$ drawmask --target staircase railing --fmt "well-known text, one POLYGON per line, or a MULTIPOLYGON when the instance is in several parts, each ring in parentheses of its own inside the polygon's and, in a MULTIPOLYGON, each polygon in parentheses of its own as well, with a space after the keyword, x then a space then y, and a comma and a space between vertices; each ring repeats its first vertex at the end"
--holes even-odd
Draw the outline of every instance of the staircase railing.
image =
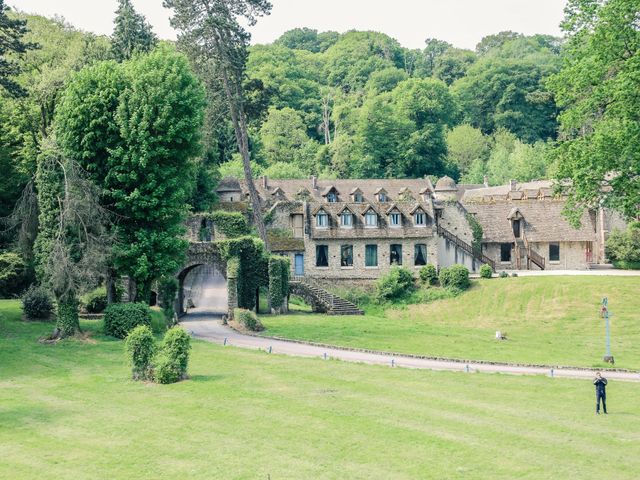
POLYGON ((531 246, 522 228, 523 234, 522 234, 525 246, 527 250, 527 258, 532 262, 538 266, 541 270, 545 270, 545 266, 546 262, 544 257, 537 253, 531 246))
POLYGON ((449 241, 464 251, 471 255, 477 260, 483 263, 488 264, 495 272, 495 261, 490 258, 482 253, 473 248, 473 246, 466 242, 461 239, 438 224, 437 227, 437 234, 449 241))

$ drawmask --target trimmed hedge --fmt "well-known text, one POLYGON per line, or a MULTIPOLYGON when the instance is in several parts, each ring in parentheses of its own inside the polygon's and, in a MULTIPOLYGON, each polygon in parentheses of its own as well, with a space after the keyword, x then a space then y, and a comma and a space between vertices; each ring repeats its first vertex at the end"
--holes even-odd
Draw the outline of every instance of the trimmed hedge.
POLYGON ((105 311, 104 320, 104 324, 105 334, 122 339, 126 337, 131 330, 140 325, 151 326, 151 312, 149 306, 143 303, 116 303, 108 306, 105 311))
POLYGON ((480 273, 480 277, 486 279, 491 279, 493 275, 493 271, 491 267, 487 264, 483 264, 480 268, 479 273, 480 273))
POLYGON ((189 354, 191 349, 189 334, 181 327, 176 326, 168 330, 164 337, 162 348, 162 352, 174 365, 179 379, 183 379, 187 378, 187 371, 189 358, 189 354))
POLYGON ((438 275, 437 270, 435 266, 431 264, 428 264, 420 268, 419 272, 419 276, 422 283, 428 285, 432 286, 437 284, 438 280, 438 275))
POLYGON ((135 380, 144 380, 151 379, 153 369, 152 362, 155 351, 155 343, 152 331, 147 325, 139 325, 132 330, 127 336, 125 342, 126 350, 132 370, 132 378, 135 380))
POLYGON ((24 294, 22 298, 22 308, 26 317, 31 320, 40 320, 50 318, 54 307, 52 298, 49 292, 44 287, 38 286, 31 286, 24 294))
POLYGON ((440 285, 445 288, 456 288, 462 290, 469 288, 470 284, 469 271, 464 265, 454 265, 453 266, 441 269, 439 277, 440 285))
POLYGON ((290 262, 288 257, 274 255, 269 257, 268 271, 269 279, 269 300, 271 308, 275 311, 279 313, 284 305, 289 292, 289 284, 290 262))
POLYGON ((234 319, 240 324, 244 326, 247 330, 254 331, 260 331, 264 330, 264 326, 261 323, 256 314, 252 311, 239 308, 235 310, 234 315, 234 319))
POLYGON ((103 312, 107 306, 107 292, 105 287, 98 287, 92 291, 87 293, 80 298, 80 303, 83 308, 88 313, 94 314, 103 312))

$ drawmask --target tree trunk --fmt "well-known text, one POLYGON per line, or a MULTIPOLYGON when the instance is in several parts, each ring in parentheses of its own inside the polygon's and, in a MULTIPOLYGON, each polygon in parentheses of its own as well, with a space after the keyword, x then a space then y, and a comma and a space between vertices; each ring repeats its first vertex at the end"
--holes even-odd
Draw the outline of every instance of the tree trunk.
POLYGON ((107 299, 107 304, 116 303, 117 299, 116 282, 116 272, 112 268, 108 268, 107 270, 105 282, 106 287, 107 299))

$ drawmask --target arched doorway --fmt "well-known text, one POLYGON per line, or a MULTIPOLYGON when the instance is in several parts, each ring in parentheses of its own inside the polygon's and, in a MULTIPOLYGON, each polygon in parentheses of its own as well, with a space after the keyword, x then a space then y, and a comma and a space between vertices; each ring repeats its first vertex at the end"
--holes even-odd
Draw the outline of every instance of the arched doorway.
POLYGON ((195 263, 184 268, 178 275, 178 295, 176 309, 179 316, 196 312, 222 316, 228 312, 228 295, 226 275, 226 270, 217 265, 208 263, 195 263))

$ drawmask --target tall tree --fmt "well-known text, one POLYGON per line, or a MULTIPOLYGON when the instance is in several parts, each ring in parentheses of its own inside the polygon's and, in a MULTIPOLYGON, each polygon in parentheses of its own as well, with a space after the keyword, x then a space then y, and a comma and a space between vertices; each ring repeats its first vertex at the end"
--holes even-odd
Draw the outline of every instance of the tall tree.
POLYGON ((225 92, 238 147, 243 163, 245 177, 251 200, 255 224, 259 234, 268 250, 268 241, 262 213, 260 200, 253 181, 243 86, 250 35, 239 23, 240 18, 250 26, 254 26, 259 17, 270 13, 271 5, 267 0, 203 0, 196 2, 189 0, 163 0, 164 7, 174 10, 170 24, 180 32, 178 41, 197 66, 202 64, 216 75, 225 92))
POLYGON ((24 41, 23 37, 27 32, 26 20, 18 18, 10 18, 7 14, 9 7, 4 4, 4 0, 0 0, 0 87, 12 97, 21 97, 27 95, 27 91, 18 83, 12 78, 19 74, 21 70, 18 62, 8 59, 7 54, 11 53, 20 55, 31 49, 37 48, 36 44, 24 41))
POLYGON ((146 20, 144 16, 136 12, 130 0, 119 0, 118 8, 116 11, 115 26, 112 38, 112 50, 116 59, 120 61, 126 60, 131 58, 133 54, 137 52, 144 53, 151 51, 157 43, 157 36, 153 33, 151 25, 146 20))
POLYGON ((549 84, 563 110, 560 117, 561 135, 558 151, 559 178, 572 178, 572 184, 569 191, 573 206, 571 218, 577 221, 584 206, 608 205, 617 209, 629 218, 637 217, 640 210, 640 97, 640 36, 639 20, 640 0, 571 0, 566 9, 566 17, 562 26, 569 39, 564 51, 564 62, 562 70, 550 80, 549 84))
POLYGON ((103 188, 102 204, 116 214, 115 233, 118 241, 114 248, 114 264, 119 273, 128 275, 136 284, 135 299, 147 301, 152 282, 178 269, 186 248, 182 235, 182 224, 186 211, 188 198, 194 187, 194 159, 199 155, 204 104, 204 94, 201 84, 191 71, 186 58, 168 46, 161 46, 151 53, 120 64, 107 62, 82 71, 71 81, 56 115, 56 126, 64 152, 83 165, 97 184, 103 188))

